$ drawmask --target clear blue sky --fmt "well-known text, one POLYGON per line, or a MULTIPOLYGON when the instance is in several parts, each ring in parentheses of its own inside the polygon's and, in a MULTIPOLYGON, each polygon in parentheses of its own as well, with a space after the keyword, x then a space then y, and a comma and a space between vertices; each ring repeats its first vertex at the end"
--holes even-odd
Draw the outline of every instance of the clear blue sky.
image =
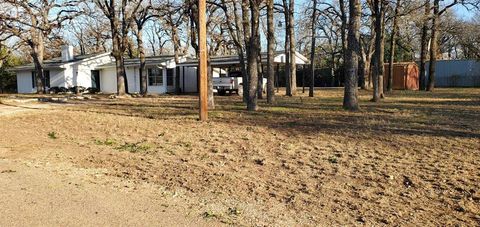
MULTIPOLYGON (((468 20, 472 19, 475 14, 476 13, 472 10, 473 11, 468 11, 464 6, 459 5, 452 7, 450 10, 454 12, 458 17, 464 19, 464 20, 468 20)), ((311 2, 311 0, 296 0, 296 5, 297 9, 300 9, 301 7, 302 6, 309 2, 311 2)), ((339 1, 337 0, 333 0, 334 2, 339 1)), ((332 0, 329 1, 332 2, 332 0)))

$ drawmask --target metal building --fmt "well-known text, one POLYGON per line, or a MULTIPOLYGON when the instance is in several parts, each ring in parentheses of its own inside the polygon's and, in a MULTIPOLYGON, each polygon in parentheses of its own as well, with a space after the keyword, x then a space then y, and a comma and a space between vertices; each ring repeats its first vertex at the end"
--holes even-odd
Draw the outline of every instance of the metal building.
MULTIPOLYGON (((480 87, 480 60, 438 60, 436 63, 435 86, 438 87, 480 87)), ((426 78, 428 78, 428 70, 429 64, 427 61, 426 68, 426 78)))

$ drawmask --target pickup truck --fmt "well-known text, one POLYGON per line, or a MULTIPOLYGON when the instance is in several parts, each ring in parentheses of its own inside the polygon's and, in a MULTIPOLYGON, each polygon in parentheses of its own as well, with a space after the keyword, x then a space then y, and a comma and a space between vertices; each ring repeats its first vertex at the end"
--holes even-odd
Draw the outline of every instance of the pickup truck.
MULTIPOLYGON (((240 73, 230 73, 230 77, 214 77, 213 80, 213 88, 217 91, 218 95, 222 96, 227 94, 227 92, 230 94, 234 92, 239 95, 243 95, 243 81, 242 74, 240 73)), ((267 80, 265 77, 263 80, 263 89, 264 93, 266 90, 266 86, 267 80)))

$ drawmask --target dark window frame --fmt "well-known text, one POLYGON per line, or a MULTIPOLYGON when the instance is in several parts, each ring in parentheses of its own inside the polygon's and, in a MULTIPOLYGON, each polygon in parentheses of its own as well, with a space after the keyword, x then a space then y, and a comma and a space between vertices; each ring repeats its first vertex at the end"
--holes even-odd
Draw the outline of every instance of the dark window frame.
POLYGON ((164 85, 163 76, 163 69, 161 68, 149 68, 148 71, 148 86, 162 86, 164 85))
MULTIPOLYGON (((51 84, 50 71, 49 70, 44 70, 43 75, 44 73, 44 83, 45 87, 51 88, 51 84)), ((31 77, 32 79, 32 88, 36 88, 36 71, 32 71, 31 77)))

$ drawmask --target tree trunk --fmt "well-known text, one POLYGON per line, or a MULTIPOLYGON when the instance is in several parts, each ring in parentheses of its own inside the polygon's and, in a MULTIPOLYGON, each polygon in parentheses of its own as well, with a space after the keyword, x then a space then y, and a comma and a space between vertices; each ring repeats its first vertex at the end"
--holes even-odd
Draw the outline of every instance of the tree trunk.
POLYGON ((331 69, 330 67, 332 77, 331 86, 332 87, 336 87, 336 77, 337 77, 335 72, 336 66, 337 68, 336 62, 335 55, 333 52, 330 57, 331 57, 332 65, 331 69))
POLYGON ((144 97, 147 93, 148 86, 147 85, 147 78, 146 63, 145 52, 143 44, 143 36, 142 27, 138 27, 137 36, 137 42, 140 60, 140 66, 139 70, 140 80, 140 94, 144 97))
POLYGON ((438 41, 438 37, 437 32, 439 16, 439 0, 434 0, 432 23, 431 31, 430 54, 428 81, 427 87, 427 91, 432 91, 434 90, 435 82, 435 69, 437 57, 438 41))
POLYGON ((274 0, 268 0, 267 9, 267 39, 268 45, 267 43, 268 48, 267 53, 267 103, 272 104, 275 102, 275 89, 274 85, 275 79, 274 80, 275 75, 274 68, 274 58, 275 38, 274 15, 274 0))
MULTIPOLYGON (((171 24, 173 25, 171 27, 172 35, 174 50, 174 55, 175 63, 178 64, 179 62, 179 52, 180 46, 179 42, 178 31, 176 25, 171 24)), ((176 73, 175 78, 175 94, 180 94, 180 78, 176 73)))
POLYGON ((207 84, 208 88, 208 108, 212 110, 215 109, 214 95, 213 88, 213 67, 212 69, 210 57, 208 54, 207 68, 208 76, 207 84))
POLYGON ((240 89, 241 89, 243 101, 245 103, 247 102, 248 98, 247 93, 248 95, 248 85, 246 84, 248 73, 247 64, 245 60, 245 55, 243 54, 243 50, 242 52, 239 52, 240 64, 241 71, 242 75, 242 85, 240 89))
MULTIPOLYGON (((261 61, 262 55, 261 57, 261 53, 259 53, 257 64, 258 77, 258 81, 257 94, 258 99, 263 99, 263 66, 261 61)), ((260 43, 257 45, 260 46, 260 43)), ((260 42, 260 39, 259 40, 260 42)))
POLYGON ((284 46, 285 56, 285 65, 284 69, 285 79, 286 95, 291 97, 292 93, 291 79, 290 60, 291 55, 290 52, 290 41, 291 43, 290 36, 290 28, 289 30, 290 23, 289 16, 290 18, 289 7, 287 3, 287 0, 283 0, 284 11, 285 23, 285 42, 284 46))
POLYGON ((249 41, 250 50, 248 52, 248 69, 249 75, 248 82, 249 90, 247 106, 247 111, 255 111, 258 109, 257 102, 257 97, 258 75, 258 57, 260 53, 260 48, 259 43, 260 45, 259 22, 260 12, 259 5, 260 2, 256 0, 250 0, 251 22, 251 33, 249 41))
POLYGON ((114 56, 116 62, 116 66, 117 84, 117 95, 122 96, 126 94, 126 89, 125 74, 124 59, 123 55, 118 55, 114 56))
POLYGON ((109 18, 110 22, 112 35, 112 54, 115 59, 116 63, 117 88, 117 95, 122 96, 128 93, 128 88, 126 84, 127 83, 125 71, 124 62, 125 44, 126 44, 125 40, 121 38, 121 35, 119 29, 119 23, 118 19, 115 13, 109 18))
MULTIPOLYGON (((366 68, 366 63, 367 53, 364 46, 362 42, 362 40, 359 41, 360 45, 359 64, 358 68, 359 80, 359 85, 362 90, 366 90, 367 86, 366 84, 367 80, 366 68)), ((362 38, 363 37, 359 38, 362 39, 362 38)))
MULTIPOLYGON (((339 0, 340 13, 340 17, 341 21, 340 30, 342 50, 342 57, 344 62, 346 62, 347 47, 348 43, 347 36, 347 26, 349 22, 347 20, 347 14, 345 8, 346 8, 345 4, 345 0, 339 0)), ((343 75, 346 76, 347 72, 347 69, 344 65, 343 71, 343 75)), ((333 78, 338 80, 340 78, 333 78)))
POLYGON ((384 18, 385 6, 383 0, 374 0, 375 22, 375 49, 374 58, 373 65, 374 63, 373 84, 374 88, 372 101, 376 102, 380 101, 380 99, 384 97, 383 92, 384 59, 384 18))
POLYGON ((316 6, 317 8, 317 0, 313 0, 313 6, 311 30, 312 35, 311 46, 310 61, 311 59, 310 68, 310 82, 309 93, 309 97, 314 97, 315 76, 315 67, 316 37, 316 28, 315 24, 317 20, 317 11, 316 6))
POLYGON ((425 75, 426 77, 426 62, 428 53, 428 35, 429 25, 428 27, 430 13, 431 9, 430 8, 430 0, 426 0, 425 3, 425 9, 424 14, 422 31, 421 40, 421 45, 420 64, 419 85, 419 89, 423 91, 426 89, 426 83, 425 85, 426 80, 425 75))
POLYGON ((288 29, 290 42, 289 41, 290 47, 290 68, 289 66, 290 74, 290 87, 291 94, 289 95, 295 95, 297 94, 296 69, 296 48, 295 31, 294 27, 295 23, 294 12, 295 1, 294 0, 290 0, 289 15, 289 31, 288 29))
POLYGON ((32 49, 31 56, 32 56, 35 68, 35 82, 37 90, 37 94, 44 94, 46 91, 45 86, 46 86, 44 82, 45 82, 43 65, 43 43, 38 45, 36 44, 31 45, 32 49))
POLYGON ((388 92, 392 92, 393 90, 393 76, 394 68, 396 41, 395 42, 396 37, 395 32, 396 34, 396 25, 393 26, 392 31, 390 42, 390 50, 388 74, 389 75, 388 78, 387 90, 388 92))
POLYGON ((242 12, 242 24, 244 35, 245 45, 246 49, 247 63, 245 68, 246 70, 246 74, 243 74, 242 82, 243 84, 243 90, 244 102, 249 103, 250 91, 250 89, 249 84, 250 86, 249 79, 252 77, 248 74, 250 73, 249 64, 249 59, 251 48, 250 44, 251 32, 250 10, 249 10, 251 2, 248 0, 242 0, 241 6, 242 12))
POLYGON ((389 69, 389 73, 387 89, 389 92, 393 91, 393 73, 395 57, 396 40, 396 36, 398 27, 398 19, 399 9, 401 4, 401 0, 397 0, 393 17, 393 22, 391 35, 390 40, 390 51, 389 66, 388 71, 389 69))
POLYGON ((365 58, 360 53, 358 66, 359 82, 359 86, 362 90, 366 90, 366 74, 365 69, 366 65, 365 58))
POLYGON ((359 43, 360 35, 361 5, 359 0, 349 0, 349 6, 350 20, 348 26, 348 47, 346 52, 345 67, 347 73, 345 79, 345 86, 343 106, 344 109, 352 111, 355 111, 359 109, 358 102, 358 96, 357 92, 358 88, 358 56, 360 49, 359 43))
POLYGON ((302 65, 302 93, 305 93, 305 67, 306 66, 302 65))
POLYGON ((279 88, 280 84, 279 86, 280 76, 280 64, 276 64, 276 70, 275 74, 276 80, 275 79, 276 85, 276 92, 279 93, 279 88))

